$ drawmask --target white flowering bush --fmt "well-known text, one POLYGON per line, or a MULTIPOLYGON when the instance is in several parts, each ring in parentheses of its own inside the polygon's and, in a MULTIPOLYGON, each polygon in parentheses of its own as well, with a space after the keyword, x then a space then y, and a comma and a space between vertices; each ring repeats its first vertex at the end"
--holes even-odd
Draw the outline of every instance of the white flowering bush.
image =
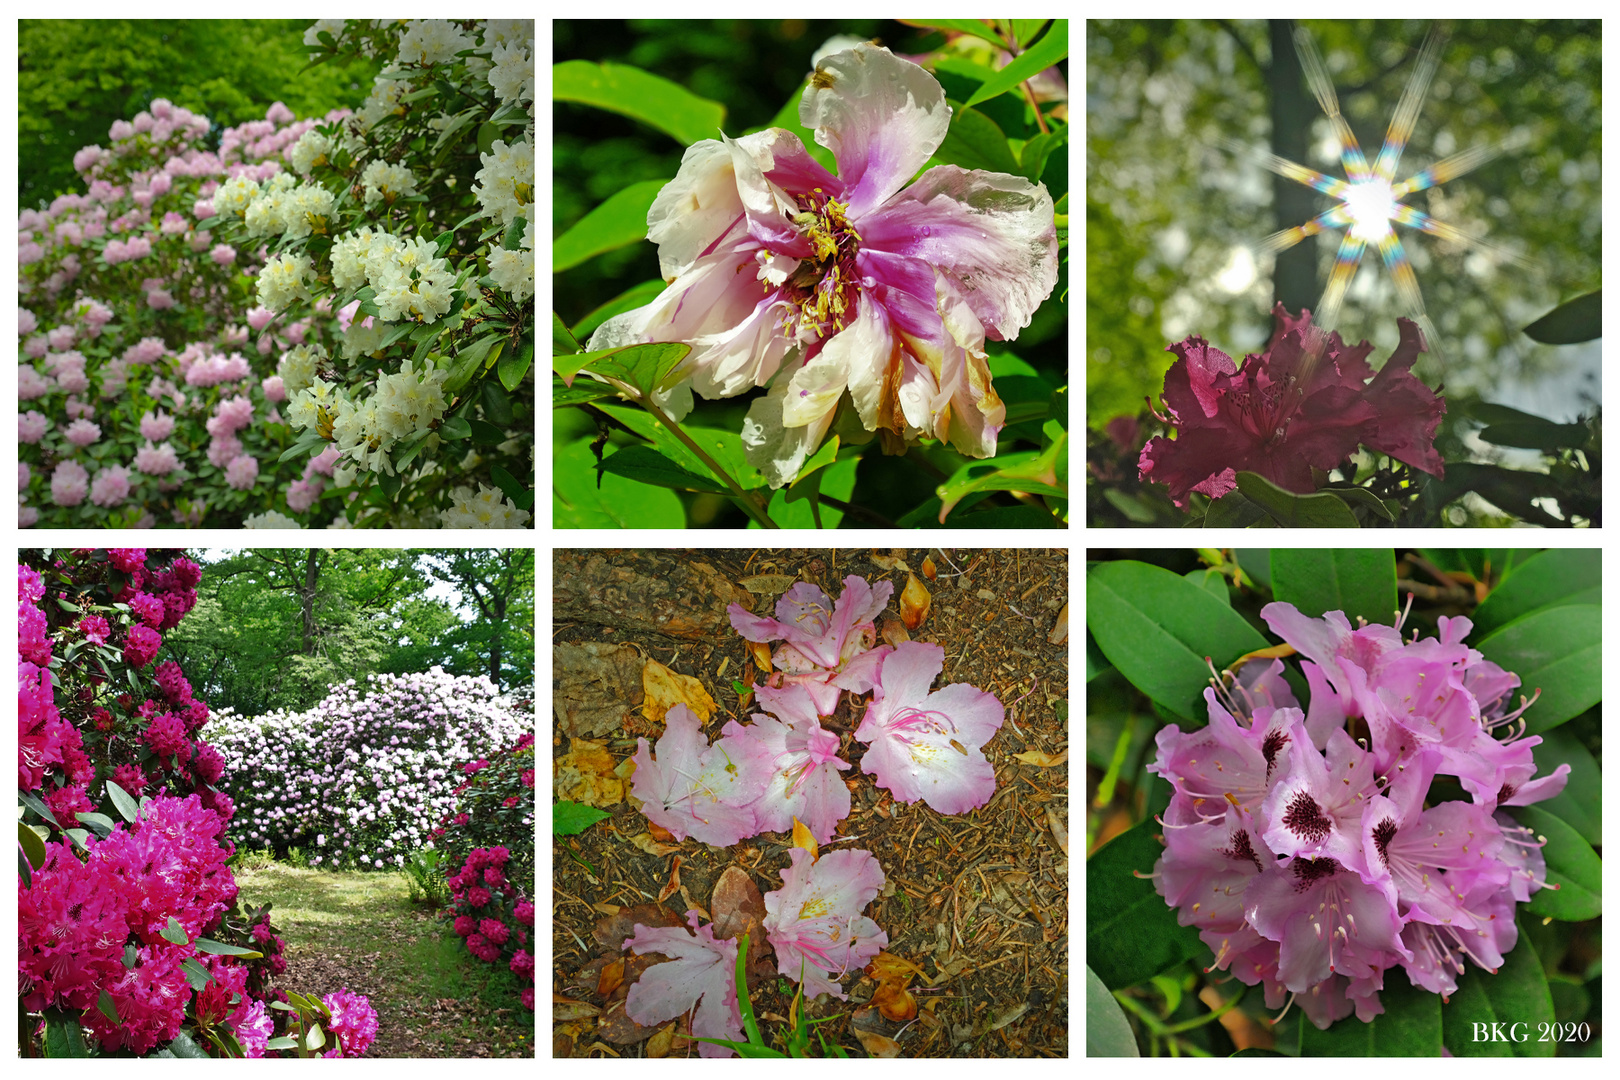
POLYGON ((524 527, 533 504, 533 21, 320 21, 304 36, 314 64, 356 51, 387 60, 362 109, 299 122, 278 102, 263 120, 226 130, 216 150, 207 144, 209 121, 163 99, 110 131, 112 148, 86 147, 74 159, 88 189, 19 215, 19 496, 23 526, 524 527))
POLYGON ((492 756, 535 728, 533 711, 500 694, 488 677, 450 676, 438 667, 417 675, 373 675, 364 689, 352 680, 334 687, 323 701, 306 712, 279 711, 250 719, 225 711, 212 717, 202 736, 220 752, 233 775, 227 791, 236 805, 235 834, 247 848, 284 851, 298 846, 314 864, 390 869, 402 865, 408 852, 431 845, 431 833, 455 811, 463 764, 492 756))

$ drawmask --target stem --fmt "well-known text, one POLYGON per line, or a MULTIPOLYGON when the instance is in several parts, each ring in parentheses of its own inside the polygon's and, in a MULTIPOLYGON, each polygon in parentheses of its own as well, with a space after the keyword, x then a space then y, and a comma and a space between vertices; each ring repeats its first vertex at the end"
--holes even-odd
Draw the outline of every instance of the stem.
POLYGON ((1049 129, 1037 103, 1028 79, 1019 84, 1026 99, 1034 112, 1037 124, 1043 134, 1049 134, 1049 129))
POLYGON ((764 506, 748 492, 725 470, 647 396, 642 395, 636 388, 615 378, 608 381, 647 411, 681 441, 720 479, 731 489, 734 498, 745 511, 765 528, 776 529, 781 528, 769 516, 764 506))

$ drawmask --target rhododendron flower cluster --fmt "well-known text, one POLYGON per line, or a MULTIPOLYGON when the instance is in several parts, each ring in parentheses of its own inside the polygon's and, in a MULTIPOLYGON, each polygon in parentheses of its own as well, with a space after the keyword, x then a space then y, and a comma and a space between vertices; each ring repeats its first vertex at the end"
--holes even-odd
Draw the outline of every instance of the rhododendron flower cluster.
POLYGON ((832 714, 841 688, 860 694, 872 689, 878 665, 886 649, 873 650, 876 635, 873 620, 883 611, 893 591, 893 583, 882 580, 875 586, 852 574, 845 579, 843 592, 835 603, 816 585, 804 582, 793 585, 776 604, 776 618, 755 615, 735 603, 727 608, 733 629, 746 640, 758 642, 784 641, 771 655, 776 670, 770 684, 798 683, 809 689, 820 715, 832 714))
POLYGON ((1464 644, 1471 620, 1440 617, 1438 638, 1402 640, 1400 626, 1351 625, 1341 611, 1310 619, 1288 603, 1271 603, 1261 611, 1270 628, 1299 653, 1312 698, 1303 711, 1282 676, 1282 660, 1247 665, 1238 678, 1206 691, 1209 726, 1184 733, 1174 724, 1158 732, 1158 757, 1150 768, 1170 781, 1176 792, 1162 818, 1166 850, 1155 868, 1156 888, 1216 953, 1215 965, 1250 985, 1263 982, 1268 1007, 1279 1007, 1292 994, 1319 1028, 1354 1012, 1364 1021, 1380 1014, 1384 973, 1398 964, 1415 986, 1449 997, 1469 962, 1494 973, 1518 939, 1514 908, 1547 883, 1538 839, 1502 808, 1532 804, 1561 792, 1570 766, 1538 778, 1531 751, 1541 738, 1525 736, 1510 694, 1520 681, 1464 644), (1454 776, 1471 798, 1440 801, 1430 792, 1435 776, 1454 776))
POLYGON ((210 121, 159 97, 146 112, 112 125, 110 148, 86 147, 74 157, 86 190, 19 214, 19 401, 23 403, 20 523, 65 526, 273 525, 437 527, 465 516, 459 495, 483 484, 511 501, 507 524, 521 525, 532 497, 533 295, 533 21, 495 20, 464 26, 440 20, 325 20, 311 42, 324 58, 357 51, 384 58, 384 68, 363 108, 300 121, 282 104, 210 141, 210 121), (356 415, 336 432, 319 414, 295 426, 275 408, 309 385, 285 380, 277 362, 299 348, 336 361, 319 372, 356 415), (411 45, 425 36, 466 43, 449 57, 411 45), (322 477, 347 490, 334 499, 322 477))
POLYGON ((452 905, 444 914, 473 955, 486 962, 505 966, 528 984, 520 996, 525 1007, 534 1009, 533 994, 534 959, 527 950, 534 921, 534 906, 505 875, 511 854, 506 846, 500 845, 492 848, 476 848, 470 852, 460 870, 447 880, 452 896, 452 905))
POLYGON ((365 688, 350 680, 335 687, 313 709, 297 713, 280 711, 252 718, 226 713, 214 717, 204 733, 222 755, 229 776, 223 783, 237 810, 236 835, 251 848, 284 850, 297 844, 319 865, 399 866, 407 852, 427 845, 432 830, 455 805, 462 761, 490 754, 532 731, 533 717, 514 708, 487 677, 452 676, 435 667, 420 675, 371 675, 365 688))

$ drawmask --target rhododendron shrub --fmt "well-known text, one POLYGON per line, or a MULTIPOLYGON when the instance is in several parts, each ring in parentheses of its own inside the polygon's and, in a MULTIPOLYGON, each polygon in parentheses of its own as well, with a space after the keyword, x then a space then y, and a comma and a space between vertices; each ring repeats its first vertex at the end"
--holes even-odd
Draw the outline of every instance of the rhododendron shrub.
MULTIPOLYGON (((535 908, 528 896, 507 875, 512 854, 505 845, 474 849, 467 856, 459 871, 448 879, 453 902, 442 914, 475 957, 511 971, 525 986, 519 997, 525 1008, 534 1009, 534 966, 532 937, 535 908)), ((528 838, 524 843, 532 858, 532 818, 528 838)))
POLYGON ((533 696, 514 694, 510 697, 527 730, 507 747, 461 763, 457 772, 464 778, 453 788, 454 803, 430 835, 433 844, 446 853, 442 865, 459 865, 469 858, 473 849, 502 847, 511 859, 504 872, 525 896, 533 895, 535 862, 533 836, 535 822, 533 696))
POLYGON ((205 733, 218 749, 231 776, 224 782, 239 816, 233 833, 248 847, 284 851, 297 846, 317 865, 395 868, 404 863, 406 852, 425 846, 443 817, 455 814, 459 785, 467 780, 462 764, 494 755, 533 731, 533 711, 521 712, 485 677, 452 676, 435 667, 420 675, 371 675, 365 688, 351 680, 332 688, 325 699, 310 710, 296 713, 281 711, 251 718, 225 713, 213 719, 205 733))
POLYGON ((18 879, 20 1007, 43 1020, 27 1020, 20 1033, 58 1046, 72 1045, 81 1026, 98 1052, 152 1053, 174 1043, 195 1056, 197 1045, 218 1056, 265 1056, 286 1014, 267 1007, 288 997, 268 982, 286 969, 283 942, 270 919, 269 905, 243 908, 227 863, 236 846, 225 836, 236 811, 217 785, 223 779, 221 755, 198 736, 210 716, 177 663, 160 659, 162 635, 177 626, 194 605, 200 569, 177 552, 114 549, 22 553, 29 563, 19 567, 19 791, 22 851, 18 879))
POLYGON ((520 527, 530 519, 533 399, 533 21, 519 20, 391 23, 321 21, 305 37, 317 61, 358 50, 388 60, 362 110, 297 121, 279 102, 260 120, 227 130, 217 150, 206 144, 209 121, 163 99, 110 131, 110 148, 86 147, 74 159, 87 188, 19 217, 19 430, 23 443, 23 525, 240 525, 520 527))

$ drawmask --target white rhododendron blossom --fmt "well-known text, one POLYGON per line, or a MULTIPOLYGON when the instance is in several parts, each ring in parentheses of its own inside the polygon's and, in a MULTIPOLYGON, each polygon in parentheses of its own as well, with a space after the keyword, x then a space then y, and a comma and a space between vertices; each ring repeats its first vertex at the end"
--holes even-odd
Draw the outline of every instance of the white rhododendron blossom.
POLYGON ((441 512, 443 528, 522 528, 530 519, 530 513, 519 508, 496 489, 480 484, 477 493, 466 487, 458 487, 452 494, 452 507, 441 512))
POLYGON ((529 141, 521 140, 510 145, 506 141, 498 140, 492 144, 491 152, 479 154, 483 167, 476 175, 477 184, 474 191, 486 215, 508 225, 520 215, 533 221, 534 211, 535 162, 533 148, 529 141))

